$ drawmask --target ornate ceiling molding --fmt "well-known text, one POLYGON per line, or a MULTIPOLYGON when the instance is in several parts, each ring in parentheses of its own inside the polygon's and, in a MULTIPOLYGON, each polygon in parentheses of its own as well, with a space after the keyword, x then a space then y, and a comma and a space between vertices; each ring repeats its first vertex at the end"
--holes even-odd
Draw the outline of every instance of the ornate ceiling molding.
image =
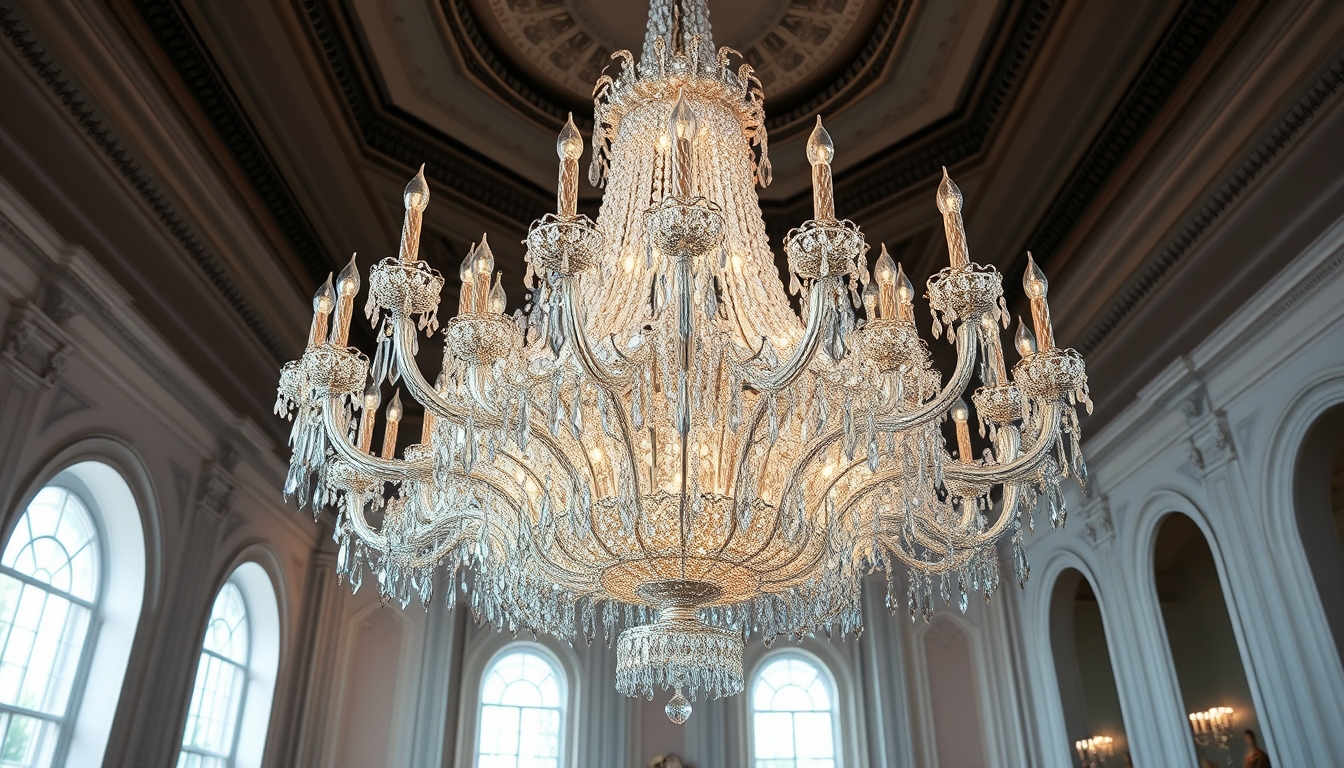
MULTIPOLYGON (((1009 31, 995 48, 988 53, 966 101, 956 113, 909 138, 896 143, 837 176, 835 186, 836 207, 852 215, 893 201, 940 177, 942 167, 963 164, 980 155, 995 132, 1005 108, 1061 6, 1058 0, 1027 0, 1008 12, 1001 22, 1009 31)), ((804 218, 811 201, 811 190, 804 190, 784 201, 761 201, 771 236, 782 235, 797 219, 804 218)))
MULTIPOLYGON (((512 64, 487 38, 468 0, 440 0, 453 48, 468 75, 484 89, 533 122, 548 129, 559 129, 570 111, 577 113, 576 122, 586 133, 592 129, 586 102, 578 103, 559 97, 512 64)), ((865 43, 835 78, 779 109, 770 111, 766 128, 778 142, 810 129, 812 116, 821 112, 834 114, 875 86, 887 71, 915 0, 895 0, 886 3, 865 43)), ((562 6, 549 12, 566 27, 564 32, 582 50, 570 51, 571 66, 583 72, 559 71, 556 76, 570 79, 591 73, 587 83, 592 84, 610 60, 606 42, 582 29, 562 6)), ((788 36, 773 28, 741 53, 766 79, 778 60, 800 52, 794 49, 769 51, 763 39, 773 34, 772 42, 781 48, 790 45, 788 36)), ((839 25, 828 34, 822 49, 828 53, 851 28, 839 25)), ((812 61, 813 67, 784 80, 785 88, 814 71, 821 63, 812 61)), ((854 0, 850 0, 841 15, 852 24, 857 13, 854 0)), ((799 20, 788 15, 788 8, 775 26, 779 29, 799 20)), ((767 78, 766 87, 774 85, 767 78)))
POLYGON ((1281 118, 1246 154, 1242 162, 1228 174, 1215 191, 1168 241, 1143 270, 1138 278, 1086 332, 1077 347, 1084 355, 1090 355, 1102 345, 1119 325, 1134 312, 1161 283, 1198 245, 1242 195, 1282 155, 1283 151, 1344 88, 1344 50, 1340 50, 1281 118))
POLYGON ((201 40, 192 23, 175 0, 134 0, 134 4, 151 33, 194 97, 197 103, 269 212, 309 278, 318 283, 339 263, 325 246, 281 174, 274 160, 201 40))
POLYGON ((53 57, 48 46, 43 43, 13 4, 0 4, 0 31, 22 61, 30 67, 34 75, 66 110, 76 125, 136 194, 146 208, 188 256, 260 344, 277 363, 293 357, 293 351, 281 341, 232 279, 223 263, 210 249, 203 238, 178 210, 175 204, 97 109, 60 62, 53 57))
MULTIPOLYGON (((1238 0, 1187 0, 1169 25, 1161 40, 1108 118, 1105 124, 1067 180, 1018 254, 1031 250, 1038 264, 1047 264, 1097 194, 1168 100, 1236 4, 1238 0)), ((1025 256, 1016 256, 1010 272, 1018 277, 1025 265, 1025 256)))

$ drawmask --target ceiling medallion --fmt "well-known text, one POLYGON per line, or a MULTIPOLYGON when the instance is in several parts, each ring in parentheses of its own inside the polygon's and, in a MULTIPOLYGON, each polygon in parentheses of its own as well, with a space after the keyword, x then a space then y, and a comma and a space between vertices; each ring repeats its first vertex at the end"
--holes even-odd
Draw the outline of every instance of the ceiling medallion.
POLYGON ((293 417, 291 466, 284 490, 316 509, 336 507, 337 572, 358 590, 368 569, 384 601, 429 600, 439 567, 446 568, 451 606, 460 584, 475 617, 496 627, 617 645, 617 689, 632 697, 672 691, 668 717, 684 722, 696 696, 740 693, 744 642, 862 631, 860 588, 866 574, 888 573, 888 606, 930 618, 936 595, 965 611, 971 591, 990 595, 1000 583, 997 541, 1010 538, 1018 584, 1029 575, 1022 544, 1042 496, 1052 525, 1063 524, 1062 479, 1085 476, 1075 404, 1090 404, 1083 360, 1053 343, 1045 276, 1032 264, 1024 280, 1033 318, 1015 332, 1020 362, 1008 369, 999 336, 1009 320, 997 270, 970 262, 959 190, 945 174, 935 200, 945 224, 951 263, 927 283, 933 337, 956 345, 957 366, 945 383, 934 369, 914 317, 914 287, 883 249, 870 275, 864 235, 835 212, 830 170, 835 150, 819 119, 806 148, 813 175, 814 217, 786 236, 791 291, 803 298, 804 318, 792 309, 767 244, 755 187, 770 179, 762 91, 748 67, 731 68, 727 49, 714 49, 704 0, 684 0, 677 11, 655 0, 641 57, 620 51, 621 73, 599 80, 591 180, 606 187, 598 220, 575 213, 582 137, 571 121, 560 134, 557 210, 534 223, 527 236, 527 301, 512 315, 486 238, 461 263, 458 312, 441 325, 438 314, 444 278, 419 258, 420 223, 431 194, 421 173, 408 184, 400 253, 372 267, 365 310, 379 340, 372 360, 346 344, 361 278, 353 263, 318 290, 307 352, 282 370, 276 412, 293 417), (397 455, 403 389, 426 412, 419 440, 397 455), (432 384, 414 362, 422 331, 445 342, 442 369, 432 384), (386 407, 381 451, 373 443, 384 384, 399 387, 386 407), (970 429, 973 413, 986 446, 975 456, 970 429), (908 570, 904 600, 896 596, 894 573, 908 570), (950 454, 941 427, 950 418, 957 451, 950 454), (962 399, 977 371, 981 385, 962 399))
MULTIPOLYGON (((441 0, 451 41, 467 72, 492 94, 536 122, 550 127, 563 118, 570 100, 583 98, 611 61, 622 34, 606 16, 622 6, 610 0, 559 0, 541 4, 525 0, 441 0)), ((865 0, 835 0, 820 8, 814 0, 755 0, 756 8, 736 12, 754 19, 734 31, 741 57, 754 68, 757 77, 777 94, 797 88, 789 98, 790 108, 772 118, 771 129, 784 138, 808 129, 811 115, 823 110, 834 112, 868 90, 885 72, 914 0, 886 3, 863 35, 866 41, 841 59, 836 52, 860 22, 872 15, 864 10, 865 0), (836 72, 822 83, 814 82, 820 73, 836 72)), ((586 131, 590 127, 581 116, 578 123, 586 131)))

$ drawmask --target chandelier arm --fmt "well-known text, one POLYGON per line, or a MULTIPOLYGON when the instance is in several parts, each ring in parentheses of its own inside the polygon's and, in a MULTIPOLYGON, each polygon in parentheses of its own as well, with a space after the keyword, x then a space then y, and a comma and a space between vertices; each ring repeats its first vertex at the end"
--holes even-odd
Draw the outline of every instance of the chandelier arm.
POLYGON ((442 397, 427 380, 416 364, 412 351, 415 345, 416 328, 413 320, 397 312, 392 318, 395 329, 393 336, 394 363, 400 373, 410 395, 423 406, 443 418, 458 426, 464 426, 470 418, 477 427, 495 429, 502 428, 503 422, 499 414, 490 409, 468 411, 442 397))
POLYGON ((977 347, 978 335, 974 328, 979 324, 968 320, 957 327, 956 344, 958 354, 956 367, 947 385, 932 399, 918 408, 907 413, 875 420, 875 428, 880 431, 904 431, 921 425, 941 416, 949 410, 955 401, 968 387, 977 365, 977 347))
MULTIPOLYGON (((915 410, 889 418, 875 420, 875 428, 880 431, 901 432, 919 427, 942 415, 969 385, 976 364, 976 335, 970 322, 965 322, 957 329, 957 364, 951 380, 935 397, 915 410)), ((815 461, 820 454, 844 437, 844 429, 834 429, 813 440, 812 446, 798 459, 789 475, 789 480, 779 497, 781 503, 795 492, 802 477, 802 468, 815 461)), ((764 411, 759 407, 753 411, 750 435, 754 433, 764 411)), ((746 462, 749 457, 744 453, 738 469, 739 482, 746 469, 746 462)))
MULTIPOLYGON (((407 318, 395 316, 394 321, 396 331, 393 335, 394 360, 410 395, 423 406, 458 426, 464 426, 470 417, 478 427, 499 429, 503 427, 503 422, 499 415, 488 411, 467 413, 441 396, 424 377, 410 352, 412 348, 416 330, 414 323, 407 318)), ((568 476, 573 491, 577 493, 584 481, 579 471, 550 436, 546 426, 533 422, 530 440, 541 444, 568 476)))
POLYGON ((632 437, 633 427, 622 400, 623 390, 620 382, 628 376, 618 376, 609 372, 593 350, 580 317, 574 293, 576 287, 573 279, 562 275, 558 280, 561 297, 561 316, 565 325, 564 333, 572 342, 575 356, 584 372, 609 395, 607 407, 615 412, 617 425, 620 431, 620 441, 626 455, 628 472, 634 487, 631 497, 635 506, 635 517, 643 516, 643 508, 638 465, 632 437))
POLYGON ((834 287, 842 278, 838 275, 818 279, 809 294, 809 311, 803 337, 791 358, 775 369, 758 378, 747 378, 744 382, 761 392, 776 392, 791 384, 810 366, 820 347, 822 328, 834 320, 834 287))
MULTIPOLYGON (((966 545, 951 551, 942 547, 944 543, 916 533, 916 538, 928 551, 943 554, 943 560, 938 562, 924 559, 905 550, 900 534, 879 531, 875 538, 909 567, 933 573, 941 573, 960 568, 978 552, 977 545, 966 545)), ((1026 484, 1011 483, 1004 486, 1003 511, 995 525, 988 530, 979 545, 1001 538, 1009 522, 1019 515, 1018 508, 1025 497, 1024 491, 1026 484), (987 535, 993 530, 993 535, 987 535)), ((846 505, 846 510, 862 500, 862 496, 877 489, 865 489, 864 494, 853 497, 846 505)))
POLYGON ((428 461, 387 460, 375 457, 362 451, 348 441, 348 418, 344 413, 343 396, 331 396, 322 404, 323 422, 329 440, 339 457, 367 473, 383 480, 398 482, 408 478, 427 479, 432 477, 432 464, 428 461))
POLYGON ((1009 462, 983 467, 950 462, 944 468, 944 476, 959 480, 984 484, 1006 484, 1033 472, 1046 460, 1060 437, 1059 430, 1063 412, 1063 404, 1058 401, 1052 401, 1043 406, 1042 429, 1027 451, 1009 462))
POLYGON ((385 551, 388 546, 387 538, 368 527, 367 522, 363 517, 363 508, 365 499, 356 497, 355 493, 347 492, 346 494, 349 507, 346 519, 350 521, 351 528, 360 539, 367 545, 372 547, 376 550, 385 551))

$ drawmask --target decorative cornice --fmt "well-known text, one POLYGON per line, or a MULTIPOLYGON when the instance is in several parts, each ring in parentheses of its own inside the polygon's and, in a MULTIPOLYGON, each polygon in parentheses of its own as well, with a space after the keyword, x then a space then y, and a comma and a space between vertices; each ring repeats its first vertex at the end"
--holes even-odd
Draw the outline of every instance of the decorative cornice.
POLYGON ((1085 356, 1097 350, 1111 334, 1199 244, 1208 233, 1245 192, 1273 163, 1312 120, 1336 95, 1344 84, 1344 49, 1332 60, 1283 116, 1246 155, 1242 162, 1230 173, 1211 196, 1185 223, 1143 270, 1139 277, 1086 333, 1077 348, 1085 356))
MULTIPOLYGON (((440 0, 449 33, 466 71, 492 94, 535 123, 549 129, 559 129, 567 114, 577 106, 552 97, 529 77, 511 66, 484 35, 467 0, 440 0)), ((893 0, 886 3, 865 43, 838 75, 822 87, 786 109, 771 113, 765 122, 772 139, 780 141, 810 129, 812 116, 820 112, 834 114, 860 96, 883 76, 913 6, 913 0, 893 0)), ((578 110, 574 121, 586 132, 591 131, 592 121, 585 110, 578 110)))
POLYGON ((321 281, 337 262, 326 248, 284 179, 253 125, 241 108, 234 93, 201 41, 195 27, 176 0, 134 0, 134 4, 151 33, 183 81, 294 251, 306 273, 315 283, 321 281))
MULTIPOLYGON (((1027 0, 1011 21, 1012 30, 996 57, 987 58, 970 101, 956 114, 903 141, 898 142, 838 176, 835 182, 836 208, 853 215, 887 202, 917 186, 937 178, 944 166, 954 166, 979 154, 995 132, 1004 109, 1061 5, 1057 0, 1027 0)), ((805 190, 784 201, 764 202, 768 229, 773 233, 789 227, 811 200, 811 192, 805 190)))
MULTIPOLYGON (((557 129, 562 126, 575 105, 563 104, 547 95, 525 76, 513 69, 506 60, 500 57, 482 33, 466 0, 441 0, 440 4, 447 20, 446 26, 466 72, 484 86, 486 90, 532 121, 545 127, 557 129)), ((585 111, 579 109, 574 121, 583 132, 591 134, 592 120, 585 111)))
POLYGON ((30 67, 36 77, 66 110, 79 128, 139 197, 147 209, 160 223, 197 266, 257 340, 278 363, 287 360, 291 355, 230 277, 225 267, 147 171, 75 82, 23 19, 15 5, 4 3, 0 5, 0 30, 20 59, 30 67))
POLYGON ((1166 103, 1235 5, 1238 0, 1187 0, 1167 28, 1161 40, 1128 88, 1028 239, 1026 248, 1020 249, 1008 271, 1015 275, 1025 267, 1024 251, 1030 250, 1038 263, 1047 263, 1088 207, 1095 196, 1166 103))
POLYGON ((369 61, 352 52, 352 45, 342 31, 342 23, 349 25, 349 18, 338 18, 327 0, 298 0, 312 37, 327 64, 328 70, 367 149, 405 170, 424 164, 426 176, 438 182, 461 202, 496 218, 502 218, 523 227, 543 215, 553 205, 553 193, 517 175, 419 119, 385 103, 361 74, 368 71, 369 61))

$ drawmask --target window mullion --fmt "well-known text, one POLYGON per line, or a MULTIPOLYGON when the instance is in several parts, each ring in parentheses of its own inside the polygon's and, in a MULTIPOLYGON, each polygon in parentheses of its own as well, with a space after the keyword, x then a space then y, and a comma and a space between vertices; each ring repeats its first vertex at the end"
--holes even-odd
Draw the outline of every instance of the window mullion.
POLYGON ((93 610, 94 602, 83 599, 43 581, 6 566, 0 566, 0 574, 9 576, 27 585, 32 586, 50 594, 57 596, 88 609, 93 610))

